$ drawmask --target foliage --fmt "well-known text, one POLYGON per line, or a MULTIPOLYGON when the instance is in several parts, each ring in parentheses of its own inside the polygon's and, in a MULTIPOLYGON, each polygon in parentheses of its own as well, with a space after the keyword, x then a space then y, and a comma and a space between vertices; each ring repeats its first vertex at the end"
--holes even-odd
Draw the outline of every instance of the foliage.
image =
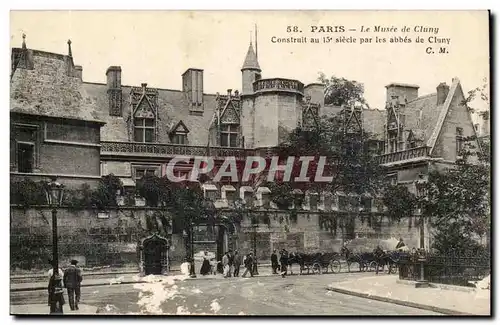
MULTIPOLYGON (((112 174, 102 177, 96 189, 92 190, 88 184, 83 184, 77 189, 65 189, 62 205, 72 208, 97 208, 103 210, 109 207, 114 207, 118 206, 116 199, 117 192, 122 188, 122 183, 120 179, 112 174)), ((11 204, 18 204, 27 207, 46 205, 47 201, 44 188, 48 183, 43 181, 37 182, 27 178, 17 182, 11 182, 11 204)))
MULTIPOLYGON (((16 269, 30 270, 48 265, 48 260, 52 257, 51 240, 49 231, 42 231, 38 233, 31 232, 25 234, 13 235, 10 236, 10 260, 11 269, 15 270, 16 269)), ((32 230, 35 231, 36 227, 32 230)))
POLYGON ((47 204, 47 200, 44 188, 46 183, 41 181, 39 182, 35 182, 32 180, 27 178, 17 182, 10 182, 10 204, 19 204, 27 208, 33 206, 39 205, 43 205, 47 204))
POLYGON ((481 101, 487 104, 487 109, 489 110, 490 99, 489 92, 489 86, 487 78, 483 78, 483 85, 479 87, 477 87, 469 91, 467 97, 464 99, 463 104, 467 105, 468 108, 470 112, 474 112, 477 111, 473 108, 469 106, 475 99, 479 97, 481 101))
POLYGON ((166 205, 171 195, 170 190, 169 182, 166 177, 160 178, 156 176, 152 175, 146 175, 136 183, 136 190, 138 194, 146 200, 146 205, 155 207, 159 205, 166 205))
POLYGON ((118 190, 122 189, 123 185, 120 179, 112 174, 106 175, 108 176, 103 176, 99 182, 98 186, 96 190, 92 192, 91 197, 91 206, 100 209, 105 209, 108 207, 116 207, 118 206, 116 198, 118 190))
POLYGON ((348 106, 355 105, 361 105, 365 107, 369 107, 368 104, 364 98, 364 85, 356 81, 333 76, 328 79, 324 73, 320 73, 318 80, 325 85, 325 105, 331 105, 340 106, 344 105, 348 106))
POLYGON ((398 222, 402 219, 411 218, 413 215, 417 206, 417 199, 416 195, 412 193, 408 190, 407 186, 399 184, 397 185, 387 184, 384 189, 383 196, 383 202, 387 209, 387 214, 388 218, 392 221, 398 221, 398 222))
POLYGON ((435 238, 435 248, 440 251, 454 249, 460 252, 464 251, 469 247, 474 247, 478 237, 488 236, 490 225, 490 165, 477 161, 473 161, 474 153, 470 146, 466 146, 461 158, 454 167, 442 171, 436 170, 430 172, 428 180, 424 187, 426 195, 422 203, 425 216, 429 218, 436 231, 435 238))

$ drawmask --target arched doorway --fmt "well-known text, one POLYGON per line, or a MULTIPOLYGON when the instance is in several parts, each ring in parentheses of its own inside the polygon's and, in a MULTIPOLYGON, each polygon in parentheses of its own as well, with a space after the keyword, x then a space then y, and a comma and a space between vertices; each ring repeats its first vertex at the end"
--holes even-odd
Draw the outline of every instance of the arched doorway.
POLYGON ((158 235, 159 234, 154 234, 150 236, 143 239, 139 247, 140 253, 140 267, 142 275, 159 275, 168 273, 169 265, 168 266, 169 261, 168 254, 169 247, 167 239, 158 235))

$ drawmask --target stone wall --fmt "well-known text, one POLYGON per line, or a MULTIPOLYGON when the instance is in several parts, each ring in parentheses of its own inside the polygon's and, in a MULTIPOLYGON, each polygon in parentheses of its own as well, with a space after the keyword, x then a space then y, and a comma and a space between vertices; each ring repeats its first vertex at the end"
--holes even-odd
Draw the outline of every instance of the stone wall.
MULTIPOLYGON (((409 220, 391 224, 384 219, 378 229, 368 226, 368 221, 362 222, 355 217, 353 233, 347 234, 338 229, 332 232, 320 229, 318 213, 312 212, 299 212, 296 220, 290 220, 289 213, 282 211, 268 212, 270 224, 260 224, 255 229, 251 226, 249 217, 244 219, 231 247, 245 254, 253 251, 254 235, 257 241, 257 257, 262 264, 268 262, 273 249, 309 253, 320 252, 338 252, 344 239, 350 238, 349 247, 355 251, 362 252, 373 250, 379 244, 385 249, 393 249, 401 236, 409 247, 417 247, 419 242, 419 229, 412 221, 412 228, 408 227, 409 220)), ((123 208, 119 210, 111 210, 104 214, 97 211, 58 209, 58 228, 61 266, 68 264, 70 259, 77 258, 82 265, 93 266, 116 265, 114 266, 138 265, 137 245, 139 240, 149 235, 154 231, 147 220, 162 212, 158 209, 130 208, 123 208)), ((11 268, 47 268, 47 259, 51 257, 51 210, 47 208, 34 208, 25 210, 17 207, 11 207, 11 268)), ((174 265, 185 259, 185 243, 182 234, 174 234, 170 236, 171 232, 160 230, 160 234, 170 239, 170 250, 169 255, 174 265)), ((200 243, 194 245, 194 252, 205 251, 217 252, 216 243, 200 243)))

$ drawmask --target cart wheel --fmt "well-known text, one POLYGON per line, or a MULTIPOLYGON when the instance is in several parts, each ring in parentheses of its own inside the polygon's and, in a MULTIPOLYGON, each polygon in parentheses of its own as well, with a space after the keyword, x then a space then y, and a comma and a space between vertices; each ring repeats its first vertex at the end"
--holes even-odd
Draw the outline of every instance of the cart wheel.
POLYGON ((318 273, 318 274, 322 274, 322 269, 320 264, 318 263, 314 263, 312 266, 312 270, 313 274, 318 273))
POLYGON ((388 268, 388 274, 397 274, 398 272, 398 265, 396 264, 391 264, 388 268))
POLYGON ((333 273, 340 273, 341 268, 341 264, 340 261, 336 260, 332 260, 329 265, 330 269, 332 272, 333 273))
POLYGON ((379 266, 377 262, 373 261, 371 263, 370 261, 369 267, 369 271, 377 271, 378 274, 378 270, 379 266))

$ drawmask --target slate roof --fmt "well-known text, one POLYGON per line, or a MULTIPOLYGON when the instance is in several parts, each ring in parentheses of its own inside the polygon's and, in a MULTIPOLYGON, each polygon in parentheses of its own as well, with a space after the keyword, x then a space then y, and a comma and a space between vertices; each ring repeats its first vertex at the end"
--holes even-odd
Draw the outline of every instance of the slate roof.
POLYGON ((427 143, 437 125, 438 116, 443 109, 443 105, 437 105, 437 94, 434 93, 419 97, 407 103, 403 111, 405 118, 405 130, 412 130, 413 134, 417 139, 427 143))
POLYGON ((247 53, 244 63, 242 67, 242 71, 244 69, 254 69, 261 70, 258 62, 256 54, 254 51, 252 43, 250 43, 247 53))
POLYGON ((363 112, 363 126, 364 130, 370 133, 376 139, 382 141, 384 140, 384 131, 386 120, 386 110, 370 109, 364 109, 363 112))
POLYGON ((72 58, 64 55, 34 50, 25 50, 29 52, 29 57, 33 65, 33 69, 28 69, 20 68, 15 70, 12 76, 10 86, 10 111, 21 113, 54 117, 58 117, 100 122, 101 121, 100 108, 91 98, 77 76, 68 75, 68 71, 73 65, 72 58))
MULTIPOLYGON (((366 131, 370 132, 375 139, 380 140, 384 140, 384 128, 386 121, 386 110, 370 109, 364 109, 362 114, 363 118, 363 127, 366 131)), ((340 113, 343 107, 330 105, 326 105, 321 108, 321 115, 333 116, 340 113)))
MULTIPOLYGON (((203 115, 192 115, 190 112, 190 103, 185 92, 176 90, 162 89, 158 89, 158 111, 159 121, 158 142, 165 143, 171 142, 169 136, 172 129, 182 120, 186 127, 189 129, 188 144, 193 145, 206 145, 209 137, 209 127, 215 108, 215 101, 216 95, 203 94, 204 111, 203 115)), ((131 113, 130 97, 131 86, 122 86, 123 112, 122 117, 109 116, 109 106, 107 96, 107 84, 89 83, 84 82, 83 85, 89 95, 96 101, 99 108, 101 118, 107 123, 101 130, 101 141, 132 141, 127 132, 127 118, 131 113)))

